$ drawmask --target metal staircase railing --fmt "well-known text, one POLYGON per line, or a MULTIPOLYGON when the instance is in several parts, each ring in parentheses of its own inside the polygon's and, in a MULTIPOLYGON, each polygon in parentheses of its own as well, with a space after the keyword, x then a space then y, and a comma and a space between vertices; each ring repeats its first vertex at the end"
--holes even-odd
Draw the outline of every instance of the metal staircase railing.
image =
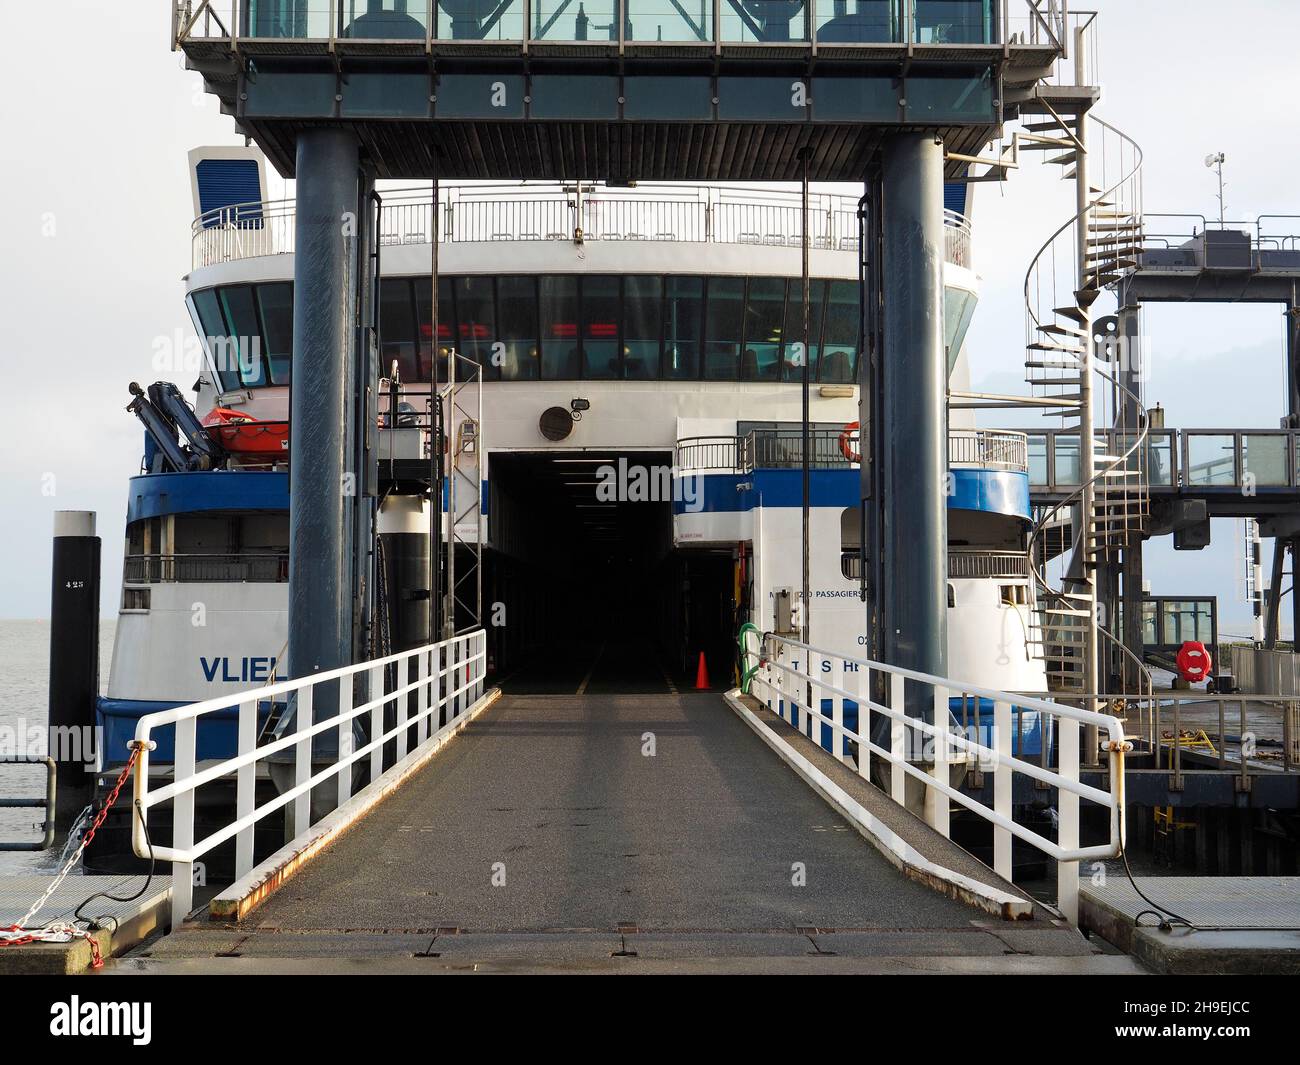
POLYGON ((1038 514, 1027 546, 1039 610, 1035 636, 1054 688, 1065 691, 1096 691, 1098 650, 1103 644, 1116 649, 1143 696, 1150 693, 1151 677, 1143 662, 1109 629, 1097 606, 1096 567, 1141 539, 1149 517, 1149 481, 1146 468, 1148 421, 1128 339, 1119 335, 1118 318, 1095 319, 1094 308, 1104 292, 1134 268, 1142 241, 1141 148, 1121 131, 1089 113, 1064 118, 1045 102, 1048 118, 1026 126, 1020 149, 1048 153, 1046 163, 1063 167, 1077 186, 1077 211, 1052 234, 1033 259, 1024 284, 1027 314, 1026 379, 1037 399, 1051 401, 1045 411, 1079 433, 1080 482, 1068 495, 1038 514), (1075 551, 1061 589, 1053 588, 1045 575, 1047 534, 1070 514, 1075 551))

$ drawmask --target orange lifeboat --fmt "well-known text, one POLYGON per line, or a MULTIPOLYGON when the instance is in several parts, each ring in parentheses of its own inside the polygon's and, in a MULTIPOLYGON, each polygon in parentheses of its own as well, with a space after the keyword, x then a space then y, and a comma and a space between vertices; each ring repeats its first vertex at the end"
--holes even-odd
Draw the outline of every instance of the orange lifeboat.
POLYGON ((289 447, 289 423, 285 421, 259 421, 239 411, 218 407, 210 411, 203 419, 203 424, 208 433, 220 443, 230 454, 266 456, 287 454, 289 447))

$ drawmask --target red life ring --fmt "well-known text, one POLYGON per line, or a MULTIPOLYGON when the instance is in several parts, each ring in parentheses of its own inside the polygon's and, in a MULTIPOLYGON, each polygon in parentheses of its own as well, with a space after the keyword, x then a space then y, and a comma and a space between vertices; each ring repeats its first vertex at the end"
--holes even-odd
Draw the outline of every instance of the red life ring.
POLYGON ((1176 657, 1176 663, 1183 679, 1195 683, 1205 680, 1211 672, 1213 665, 1210 654, 1203 643, 1195 641, 1188 641, 1183 643, 1176 657))
POLYGON ((850 463, 861 463, 861 452, 852 450, 851 438, 853 434, 858 432, 860 428, 860 423, 856 421, 847 424, 839 437, 839 446, 842 453, 850 463))

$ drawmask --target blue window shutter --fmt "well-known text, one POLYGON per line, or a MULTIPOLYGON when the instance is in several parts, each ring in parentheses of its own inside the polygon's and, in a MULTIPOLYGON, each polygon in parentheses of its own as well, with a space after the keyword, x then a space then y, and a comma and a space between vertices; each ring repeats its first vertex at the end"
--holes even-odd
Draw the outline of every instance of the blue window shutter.
POLYGON ((967 185, 963 183, 946 183, 944 187, 944 203, 945 209, 961 214, 965 214, 967 191, 967 185))
POLYGON ((236 205, 248 204, 252 205, 238 212, 238 217, 221 220, 216 216, 204 219, 205 228, 210 228, 222 221, 232 221, 250 228, 260 228, 262 219, 260 201, 262 196, 258 163, 252 159, 205 159, 198 162, 195 167, 202 215, 236 205))

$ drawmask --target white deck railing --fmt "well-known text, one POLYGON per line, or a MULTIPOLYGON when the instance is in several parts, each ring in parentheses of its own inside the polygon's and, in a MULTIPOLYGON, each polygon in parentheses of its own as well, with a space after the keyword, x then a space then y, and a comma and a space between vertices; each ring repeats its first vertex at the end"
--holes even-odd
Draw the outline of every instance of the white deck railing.
POLYGON ((465 722, 466 715, 483 694, 486 665, 486 633, 481 629, 417 650, 151 714, 139 719, 134 739, 141 748, 135 776, 133 846, 137 856, 171 862, 172 928, 176 928, 192 908, 194 863, 224 842, 235 839, 235 881, 254 868, 254 830, 259 821, 292 803, 290 839, 300 837, 317 821, 351 797, 354 769, 367 759, 371 784, 400 764, 407 755, 436 742, 465 722), (232 757, 196 767, 196 732, 200 720, 237 707, 237 753, 232 757), (201 787, 234 777, 236 807, 228 823, 196 840, 196 794, 201 787), (174 725, 174 771, 169 782, 158 787, 149 774, 149 750, 157 730, 174 725), (256 793, 258 763, 279 753, 292 771, 292 786, 259 803, 256 793), (259 737, 259 705, 284 701, 294 716, 291 730, 279 737, 259 737), (161 846, 147 834, 150 810, 170 802, 174 821, 172 846, 161 846), (367 726, 363 746, 354 745, 353 724, 359 719, 367 726), (384 747, 395 744, 395 766, 384 766, 384 747), (311 791, 318 788, 327 793, 313 812, 311 791), (314 721, 313 707, 326 708, 330 716, 314 721), (391 710, 392 727, 384 729, 386 710, 391 710))
POLYGON ((747 633, 745 665, 757 662, 750 692, 820 746, 827 726, 836 757, 870 781, 872 759, 891 768, 889 789, 894 802, 905 804, 907 776, 925 785, 925 816, 931 827, 948 837, 950 803, 956 803, 993 826, 995 872, 1009 882, 1012 878, 1012 839, 1022 840, 1057 862, 1058 906, 1073 921, 1077 919, 1079 862, 1116 858, 1124 845, 1124 755, 1130 748, 1120 721, 1109 715, 994 690, 836 653, 774 635, 747 633), (1056 791, 1059 822, 1055 840, 1013 820, 1013 775, 1020 773, 1056 791), (1096 725, 1110 760, 1107 791, 1080 781, 1080 725, 1096 725), (993 775, 992 807, 951 783, 950 766, 964 762, 993 775), (1104 844, 1080 846, 1080 799, 1108 810, 1109 832, 1104 844), (1041 754, 1038 764, 1015 754, 1015 737, 1025 737, 1024 721, 1038 717, 1041 754), (921 686, 918 702, 934 708, 934 724, 904 712, 906 682, 921 686), (883 747, 870 740, 871 714, 889 719, 889 747, 883 747), (859 709, 856 732, 845 725, 845 701, 859 709), (962 701, 965 728, 952 718, 951 701, 962 701), (873 685, 882 683, 889 696, 884 704, 871 697, 873 685), (856 753, 846 751, 846 740, 856 746, 856 753), (992 704, 991 716, 979 701, 992 704))
MULTIPOLYGON (((439 194, 438 227, 439 243, 489 243, 535 241, 572 241, 578 229, 585 241, 674 242, 787 247, 801 246, 800 195, 785 190, 714 186, 640 184, 634 191, 596 187, 577 202, 569 187, 553 183, 518 183, 510 185, 442 185, 439 194)), ((296 201, 287 199, 234 205, 205 212, 192 223, 193 268, 294 252, 296 201)), ((383 191, 379 219, 379 243, 384 247, 431 244, 434 212, 430 188, 383 191)), ((858 253, 859 240, 856 198, 849 196, 815 192, 810 200, 807 231, 812 250, 858 253)), ((946 262, 971 268, 971 221, 956 211, 944 211, 946 262)))

